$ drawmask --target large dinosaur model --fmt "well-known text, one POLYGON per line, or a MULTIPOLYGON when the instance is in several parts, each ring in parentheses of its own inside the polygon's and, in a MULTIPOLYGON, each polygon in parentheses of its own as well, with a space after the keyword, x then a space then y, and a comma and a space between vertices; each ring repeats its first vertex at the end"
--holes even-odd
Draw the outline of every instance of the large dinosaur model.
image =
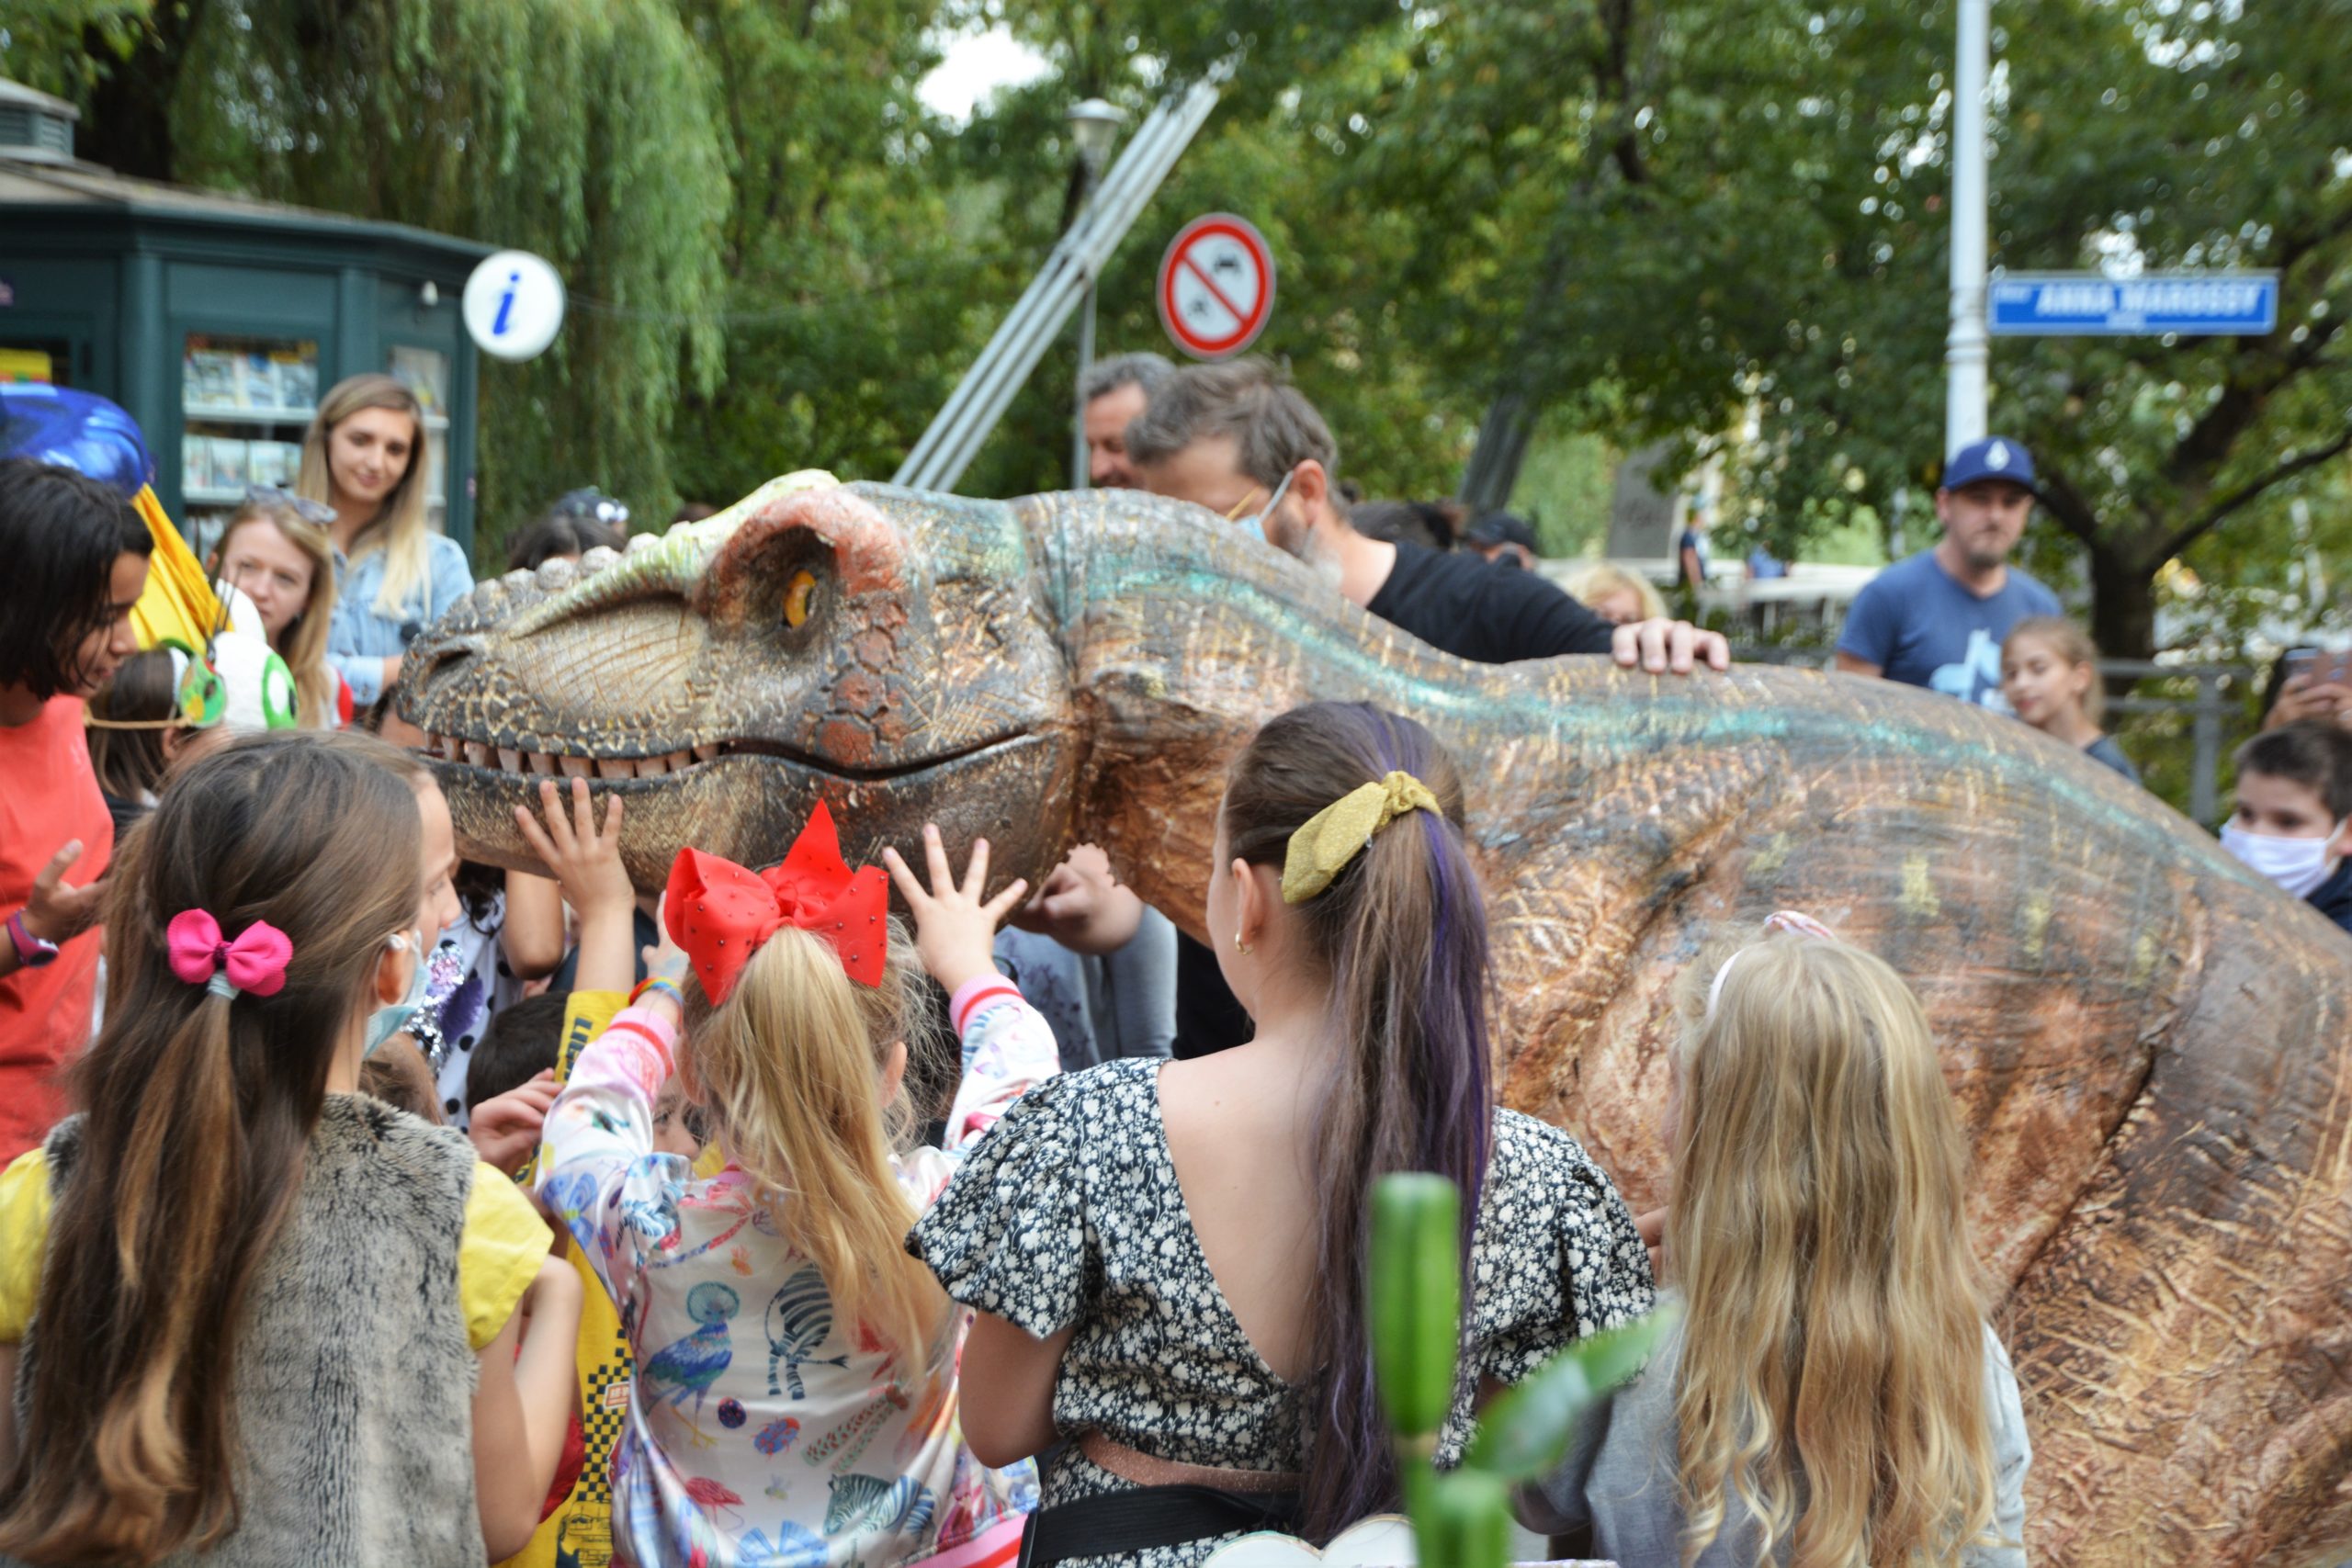
POLYGON ((1973 1220, 2025 1389, 2034 1447, 2028 1545, 2035 1561, 2080 1565, 2335 1563, 2352 1541, 2352 942, 2310 910, 2242 872, 2175 813, 2034 730, 1957 702, 1879 682, 1762 668, 1661 679, 1580 658, 1495 668, 1452 660, 1348 605, 1310 570, 1192 507, 1121 493, 983 502, 797 476, 628 554, 486 583, 410 651, 406 713, 430 733, 468 852, 513 866, 533 863, 510 818, 538 773, 586 773, 628 800, 625 855, 645 888, 687 840, 750 863, 776 858, 816 800, 830 802, 857 857, 913 841, 922 820, 995 842, 999 873, 1039 874, 1073 841, 1099 841, 1142 895, 1198 934, 1222 766, 1262 718, 1310 697, 1365 698, 1422 717, 1464 761, 1475 847, 1491 894, 1509 1101, 1576 1130, 1640 1205, 1658 1199, 1670 985, 1706 933, 1797 906, 1892 960, 1927 1001, 1979 1162, 1973 1220))

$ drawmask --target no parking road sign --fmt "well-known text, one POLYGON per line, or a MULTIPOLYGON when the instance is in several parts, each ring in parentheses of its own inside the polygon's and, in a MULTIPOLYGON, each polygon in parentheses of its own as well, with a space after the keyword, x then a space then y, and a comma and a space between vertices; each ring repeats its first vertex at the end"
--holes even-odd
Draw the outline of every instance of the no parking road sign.
POLYGON ((1159 271, 1157 296, 1159 315, 1169 334, 1188 355, 1214 361, 1238 354, 1258 337, 1270 317, 1275 288, 1275 273, 1271 250, 1259 231, 1244 219, 1216 212, 1193 220, 1182 229, 1167 249, 1159 271))

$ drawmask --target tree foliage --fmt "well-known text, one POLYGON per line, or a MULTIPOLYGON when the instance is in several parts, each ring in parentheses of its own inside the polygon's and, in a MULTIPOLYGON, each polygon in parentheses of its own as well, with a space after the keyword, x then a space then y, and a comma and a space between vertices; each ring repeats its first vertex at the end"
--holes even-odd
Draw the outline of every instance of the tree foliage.
MULTIPOLYGON (((1779 1, 1598 0, 1542 22, 1514 7, 1426 7, 1396 25, 1418 41, 1387 93, 1365 107, 1372 207, 1420 212, 1423 249, 1401 278, 1422 339, 1447 371, 1542 407, 1572 406, 1600 384, 1624 391, 1618 439, 1684 435, 1695 453, 1758 420, 1740 484, 1757 532, 1783 548, 1867 507, 1892 515, 1897 492, 1931 488, 1941 455, 1952 19, 1951 7, 1824 6, 1779 1), (1494 287, 1484 288, 1464 235, 1492 240, 1494 287)), ((2267 339, 2006 339, 1996 345, 1994 423, 2028 439, 2052 477, 2051 515, 2086 557, 2098 628, 2118 652, 2148 650, 2154 581, 2169 560, 2233 518, 2246 524, 2300 492, 2352 441, 2352 369, 2341 340, 2352 275, 2352 96, 2343 92, 2341 0, 2300 0, 2267 6, 2050 0, 1995 36, 1993 262, 2013 268, 2256 266, 2283 272, 2282 327, 2267 339)))
POLYGON ((571 310, 550 353, 524 367, 483 364, 481 503, 487 544, 564 488, 591 481, 629 495, 665 499, 672 490, 669 436, 682 390, 716 384, 722 364, 720 237, 732 198, 714 72, 673 7, 660 0, 187 0, 148 8, 134 47, 111 62, 99 38, 127 9, 87 5, 85 155, 141 174, 435 229, 547 254, 567 279, 571 310))
MULTIPOLYGON (((1077 193, 1062 113, 1078 96, 1108 96, 1138 123, 1160 96, 1221 61, 1238 64, 1217 111, 1101 277, 1099 351, 1164 344, 1150 286, 1165 241, 1186 217, 1221 208, 1256 221, 1278 253, 1279 302, 1261 349, 1284 360, 1339 434, 1343 470, 1375 494, 1426 496, 1509 483, 1534 430, 1589 430, 1620 451, 1666 436, 1732 462, 1741 527, 1783 553, 1830 531, 1923 515, 1942 453, 1952 0, 1911 8, 1785 0, 1573 0, 1549 6, 1347 0, 1163 6, 1112 0, 30 0, 8 19, 0 68, 92 103, 85 141, 115 166, 410 221, 545 251, 572 280, 575 312, 558 350, 530 368, 484 370, 483 514, 494 530, 572 482, 604 482, 652 513, 679 490, 717 502, 802 464, 868 478, 891 472, 1048 252, 1077 193), (1044 54, 1048 73, 949 125, 916 96, 943 36, 1002 24, 1044 54)), ((2219 582, 2244 567, 2277 606, 2317 597, 2264 565, 2299 549, 2295 505, 2339 507, 2352 423, 2352 94, 2343 89, 2346 0, 2044 0, 1996 7, 1991 259, 2010 268, 2267 266, 2284 275, 2282 329, 2265 339, 2002 339, 1994 346, 1994 423, 2030 442, 2052 480, 2034 557, 2079 576, 2114 651, 2145 650, 2158 596, 2202 581, 2190 623, 2215 634, 2219 582)), ((967 475, 965 489, 1005 494, 1067 482, 1074 364, 1066 333, 967 475)))

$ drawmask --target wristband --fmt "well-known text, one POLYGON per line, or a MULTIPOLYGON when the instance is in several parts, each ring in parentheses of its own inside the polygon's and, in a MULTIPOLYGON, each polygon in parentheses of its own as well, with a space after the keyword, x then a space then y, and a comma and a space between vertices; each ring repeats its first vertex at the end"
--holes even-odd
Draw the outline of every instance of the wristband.
POLYGON ((7 919, 6 925, 21 967, 37 968, 49 964, 59 957, 59 945, 33 935, 24 924, 23 910, 19 909, 7 919))
POLYGON ((684 1013, 683 993, 675 983, 663 976, 650 976, 645 979, 639 982, 629 994, 629 1005, 634 1006, 650 991, 661 991, 684 1013))

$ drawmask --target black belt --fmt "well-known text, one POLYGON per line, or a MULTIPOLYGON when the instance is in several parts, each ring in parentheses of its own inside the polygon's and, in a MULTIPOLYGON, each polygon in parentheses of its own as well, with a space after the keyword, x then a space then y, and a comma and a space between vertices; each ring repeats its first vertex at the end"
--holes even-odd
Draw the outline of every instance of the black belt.
POLYGON ((1171 1485, 1126 1489, 1073 1500, 1029 1515, 1023 1532, 1018 1568, 1046 1568, 1070 1558, 1125 1555, 1148 1549, 1178 1546, 1231 1532, 1261 1529, 1290 1530, 1296 1519, 1297 1494, 1245 1495, 1196 1485, 1171 1485))

